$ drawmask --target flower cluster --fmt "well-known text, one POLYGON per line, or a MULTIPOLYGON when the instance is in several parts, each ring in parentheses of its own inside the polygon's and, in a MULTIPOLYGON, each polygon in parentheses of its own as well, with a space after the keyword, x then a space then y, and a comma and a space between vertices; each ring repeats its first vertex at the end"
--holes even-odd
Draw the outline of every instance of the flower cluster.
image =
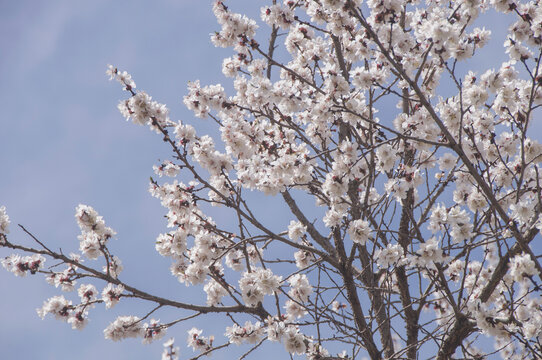
POLYGON ((23 256, 12 254, 1 261, 4 268, 12 273, 17 276, 24 277, 29 273, 34 274, 42 269, 44 264, 46 260, 42 255, 36 254, 29 256, 23 256))
POLYGON ((105 338, 114 341, 119 341, 128 338, 137 338, 142 337, 145 333, 145 329, 140 319, 136 316, 119 316, 116 320, 109 325, 104 331, 105 338))
POLYGON ((82 233, 78 237, 80 244, 79 248, 83 255, 90 259, 94 260, 104 253, 103 252, 108 240, 116 235, 115 231, 108 227, 106 227, 103 219, 91 206, 79 204, 76 209, 75 217, 82 233))
POLYGON ((150 343, 155 340, 161 339, 165 334, 165 327, 159 324, 160 320, 151 319, 150 323, 145 323, 144 326, 143 343, 150 343))
POLYGON ((162 360, 178 360, 179 358, 179 354, 180 352, 179 347, 174 346, 174 338, 171 338, 163 344, 164 348, 164 350, 162 354, 162 360))
POLYGON ((377 264, 381 267, 385 268, 394 265, 403 265, 405 262, 404 253, 403 249, 400 245, 396 244, 387 244, 386 248, 380 249, 375 252, 375 256, 377 260, 377 264))
POLYGON ((116 286, 111 283, 109 283, 102 291, 101 296, 102 294, 102 299, 105 304, 106 308, 110 308, 116 305, 119 301, 124 291, 124 286, 120 285, 116 286))
POLYGON ((348 229, 348 233, 352 241, 359 244, 364 245, 369 238, 371 231, 371 229, 368 222, 362 219, 358 219, 351 222, 348 229))
POLYGON ((274 275, 270 269, 257 268, 250 272, 245 272, 239 282, 239 286, 245 303, 249 306, 256 306, 258 303, 263 301, 264 295, 270 295, 277 291, 282 280, 281 276, 274 275))
POLYGON ((188 331, 188 337, 187 341, 188 343, 188 347, 192 347, 193 351, 199 351, 203 352, 211 349, 214 339, 213 335, 208 338, 201 336, 203 330, 197 329, 198 328, 193 328, 188 331))
MULTIPOLYGON (((1 206, 0 209, 0 236, 4 236, 8 234, 9 232, 9 225, 10 223, 9 216, 7 215, 5 206, 1 206)), ((0 239, 0 245, 1 243, 2 239, 1 241, 0 239)))
POLYGON ((88 324, 88 312, 85 305, 81 305, 77 306, 73 305, 71 301, 65 299, 64 296, 56 296, 45 301, 42 307, 37 310, 38 315, 43 319, 48 314, 52 314, 56 319, 68 322, 72 327, 72 329, 82 330, 88 324))
POLYGON ((250 344, 254 344, 261 340, 264 332, 264 329, 258 321, 253 325, 250 321, 246 321, 243 327, 236 324, 230 327, 227 327, 225 335, 227 336, 230 342, 234 344, 239 345, 245 342, 250 344))
POLYGON ((303 335, 295 325, 285 323, 285 322, 275 318, 270 317, 266 320, 267 326, 266 331, 268 340, 275 342, 281 342, 284 344, 286 351, 292 354, 303 354, 307 352, 307 344, 311 350, 309 353, 319 353, 323 355, 327 354, 326 350, 320 347, 314 347, 310 339, 303 335))

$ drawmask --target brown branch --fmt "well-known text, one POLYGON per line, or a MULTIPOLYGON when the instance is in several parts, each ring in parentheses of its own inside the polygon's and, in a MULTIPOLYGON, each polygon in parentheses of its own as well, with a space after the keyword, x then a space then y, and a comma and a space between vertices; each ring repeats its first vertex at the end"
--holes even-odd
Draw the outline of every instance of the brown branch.
POLYGON ((453 327, 448 333, 448 334, 440 347, 437 357, 437 360, 446 360, 450 359, 455 352, 456 348, 460 346, 464 339, 469 335, 475 330, 475 322, 470 321, 465 315, 461 314, 456 319, 455 323, 453 327))
POLYGON ((153 295, 138 289, 123 282, 118 279, 83 264, 61 254, 55 252, 44 250, 40 250, 10 243, 6 243, 4 246, 12 249, 21 250, 30 253, 45 255, 84 270, 89 273, 94 277, 116 285, 121 285, 135 296, 144 300, 152 301, 162 306, 167 306, 204 313, 244 313, 257 315, 263 320, 270 315, 261 305, 257 307, 248 307, 243 305, 231 306, 199 306, 180 302, 153 295))
POLYGON ((354 317, 354 321, 362 339, 366 350, 372 360, 379 360, 382 358, 381 353, 376 344, 373 338, 373 334, 365 319, 365 316, 362 309, 352 273, 352 268, 348 263, 348 258, 345 251, 343 240, 339 228, 335 227, 333 231, 333 237, 335 242, 335 246, 339 255, 341 268, 339 269, 347 294, 347 298, 350 304, 354 317))
MULTIPOLYGON (((421 104, 428 112, 431 117, 439 128, 447 141, 449 146, 460 158, 468 170, 468 171, 489 201, 490 205, 495 209, 505 224, 509 224, 509 227, 517 241, 513 248, 519 248, 529 254, 535 265, 538 271, 542 274, 542 268, 535 255, 530 248, 523 235, 517 228, 516 224, 509 218, 506 212, 496 198, 491 188, 479 173, 474 165, 463 150, 462 146, 456 140, 439 117, 434 109, 417 83, 408 76, 401 65, 390 54, 371 27, 359 13, 357 8, 350 1, 349 3, 352 13, 358 20, 385 57, 393 67, 398 74, 405 80, 414 91, 418 97, 421 104)), ((438 359, 443 359, 447 356, 453 354, 455 350, 468 335, 473 331, 474 327, 468 326, 468 320, 461 316, 456 318, 456 322, 452 330, 447 336, 439 353, 438 359)), ((494 277, 491 292, 488 287, 486 294, 488 298, 500 280, 494 277)), ((507 260, 501 264, 502 277, 506 272, 507 260)))
POLYGON ((320 234, 313 224, 306 218, 304 214, 299 208, 297 204, 288 191, 287 190, 281 193, 285 201, 289 207, 292 212, 296 217, 307 229, 307 231, 313 240, 328 252, 332 257, 337 258, 337 253, 335 249, 331 243, 330 243, 329 239, 320 234))
POLYGON ((267 68, 266 73, 267 78, 270 79, 271 77, 271 69, 273 64, 272 60, 275 48, 275 44, 279 28, 275 25, 273 25, 272 30, 270 37, 268 52, 268 64, 267 68))

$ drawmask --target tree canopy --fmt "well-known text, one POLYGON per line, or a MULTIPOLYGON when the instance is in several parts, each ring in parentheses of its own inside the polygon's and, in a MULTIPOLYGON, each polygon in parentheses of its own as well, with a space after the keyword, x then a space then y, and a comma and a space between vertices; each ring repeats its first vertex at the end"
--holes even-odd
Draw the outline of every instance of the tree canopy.
POLYGON ((6 208, 0 206, 0 247, 20 251, 1 260, 4 267, 18 276, 39 273, 66 294, 47 299, 37 313, 41 317, 52 316, 82 330, 97 307, 119 307, 129 297, 153 305, 150 312, 116 317, 104 331, 106 339, 141 338, 145 344, 176 333, 175 325, 185 321, 193 325, 187 336, 188 351, 180 351, 173 338, 164 343, 163 359, 193 358, 222 353, 245 359, 276 342, 284 345, 281 357, 301 355, 309 359, 479 359, 499 355, 507 359, 542 358, 542 309, 540 232, 542 228, 540 170, 542 146, 531 134, 542 100, 542 8, 538 2, 496 1, 426 1, 301 0, 277 2, 262 7, 258 22, 229 8, 226 1, 214 1, 213 10, 221 29, 210 36, 215 46, 233 49, 233 55, 223 60, 222 73, 233 81, 230 95, 221 84, 204 85, 191 81, 183 103, 198 117, 216 123, 216 134, 201 134, 195 120, 174 121, 167 107, 139 89, 129 73, 110 64, 106 75, 119 83, 127 95, 117 106, 124 119, 149 128, 170 149, 171 157, 154 167, 148 190, 163 205, 167 231, 156 237, 156 252, 171 259, 170 271, 190 292, 204 292, 202 303, 188 302, 179 291, 159 296, 123 281, 121 259, 131 254, 113 255, 108 242, 113 238, 122 239, 91 206, 79 204, 74 215, 80 230, 78 251, 67 254, 50 246, 21 226, 34 245, 15 241, 6 208), (490 39, 491 32, 480 18, 484 12, 504 12, 513 21, 503 46, 509 60, 476 73, 468 66, 490 39), (265 201, 277 197, 288 211, 262 215, 252 209, 265 201), (221 319, 213 329, 201 329, 197 320, 216 315, 221 319), (155 320, 164 308, 178 309, 178 317, 155 320), (282 229, 269 224, 272 217, 288 218, 282 229))

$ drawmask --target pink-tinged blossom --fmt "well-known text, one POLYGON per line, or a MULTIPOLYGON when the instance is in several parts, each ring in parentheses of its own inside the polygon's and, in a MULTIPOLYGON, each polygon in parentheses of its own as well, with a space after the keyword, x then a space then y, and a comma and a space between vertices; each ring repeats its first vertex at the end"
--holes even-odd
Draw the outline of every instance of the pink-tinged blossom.
POLYGON ((236 250, 232 250, 227 253, 226 258, 226 265, 230 268, 236 271, 242 271, 244 268, 244 254, 242 250, 238 249, 236 250))
POLYGON ((467 204, 467 205, 472 212, 475 212, 480 211, 488 207, 488 201, 480 191, 473 191, 468 195, 467 204))
POLYGON ((254 324, 249 321, 246 321, 243 327, 236 324, 234 324, 230 327, 227 327, 225 335, 229 340, 232 343, 236 345, 240 345, 244 343, 254 344, 260 341, 264 333, 264 329, 258 321, 254 324))
POLYGON ((284 310, 285 309, 288 316, 288 319, 297 319, 302 317, 306 315, 307 311, 305 307, 297 302, 293 300, 287 300, 284 306, 284 310))
POLYGON ((78 236, 80 243, 79 251, 88 258, 92 260, 96 260, 101 254, 102 256, 101 247, 103 246, 101 237, 97 233, 91 232, 85 232, 78 236))
POLYGON ((106 227, 103 218, 90 206, 81 204, 77 206, 75 216, 82 233, 78 237, 80 244, 79 250, 88 258, 94 260, 103 254, 103 249, 110 238, 115 236, 116 232, 109 227, 106 227))
POLYGON ((70 266, 62 272, 55 274, 53 284, 56 288, 60 287, 62 291, 69 292, 74 290, 77 282, 74 275, 74 271, 70 266))
POLYGON ((104 337, 113 341, 119 341, 123 340, 127 338, 138 338, 143 336, 145 332, 144 328, 140 320, 137 316, 119 316, 116 320, 109 325, 104 331, 104 337))
POLYGON ((128 120, 132 119, 132 122, 138 125, 148 125, 154 130, 158 131, 155 127, 155 125, 159 125, 163 128, 170 124, 169 111, 165 105, 152 100, 152 97, 143 91, 139 91, 129 99, 121 102, 118 104, 118 108, 122 115, 128 120))
POLYGON ((300 239, 302 235, 304 235, 307 230, 306 226, 305 226, 298 221, 292 220, 289 225, 288 228, 288 236, 292 241, 296 241, 300 239))
POLYGON ((179 360, 180 351, 179 347, 174 346, 174 338, 170 338, 170 339, 163 343, 164 350, 163 351, 161 360, 179 360))
POLYGON ((204 290, 207 295, 207 306, 214 306, 218 305, 221 301, 222 297, 229 295, 227 291, 224 287, 228 285, 219 283, 214 279, 209 279, 205 285, 204 290))
POLYGON ((241 68, 241 62, 238 57, 233 56, 233 57, 226 58, 223 60, 222 67, 222 73, 227 77, 232 78, 236 76, 241 68))
POLYGON ((442 203, 432 208, 429 225, 428 224, 428 229, 435 233, 444 229, 447 222, 448 211, 442 203))
POLYGON ((143 344, 149 344, 154 341, 161 339, 165 335, 166 331, 166 327, 159 324, 160 320, 151 319, 149 323, 145 323, 143 326, 143 344))
POLYGON ((116 77, 118 70, 117 68, 110 64, 108 64, 106 72, 106 76, 107 74, 109 76, 109 80, 113 80, 116 77))
POLYGON ((68 321, 70 315, 72 311, 72 302, 65 299, 64 296, 56 296, 50 298, 44 302, 43 306, 37 310, 38 315, 43 319, 47 314, 51 314, 55 316, 55 318, 59 320, 68 321))
MULTIPOLYGON (((308 341, 308 346, 306 351, 306 355, 308 360, 318 360, 328 358, 330 354, 328 350, 322 347, 322 345, 312 341, 308 341)), ((337 357, 340 358, 344 358, 341 356, 337 357)), ((346 357, 346 353, 344 357, 345 359, 346 357)))
POLYGON ((112 307, 118 303, 124 290, 125 290, 123 285, 115 285, 111 283, 110 283, 102 290, 101 297, 105 304, 108 309, 112 307))
POLYGON ((538 274, 538 270, 537 270, 534 262, 531 258, 529 254, 522 253, 513 257, 510 262, 509 267, 510 276, 516 281, 521 283, 530 277, 538 274))
POLYGON ((180 123, 176 125, 175 130, 175 134, 176 138, 182 146, 194 141, 196 136, 195 129, 190 125, 185 125, 180 123))
POLYGON ((107 68, 106 73, 109 77, 109 81, 110 80, 116 79, 121 85, 123 85, 125 90, 129 91, 136 88, 136 84, 135 83, 132 79, 130 74, 129 74, 125 71, 120 71, 115 67, 112 65, 108 65, 108 70, 107 68))
POLYGON ((215 337, 211 336, 209 338, 201 336, 203 330, 197 329, 195 327, 188 331, 188 337, 187 339, 188 347, 192 347, 193 350, 203 352, 207 350, 211 349, 214 338, 215 337))
POLYGON ((269 340, 274 342, 279 341, 281 341, 282 337, 284 334, 286 330, 286 326, 284 322, 279 320, 276 318, 269 317, 266 321, 267 323, 266 333, 269 340))
POLYGON ((416 251, 415 263, 421 266, 426 266, 432 268, 434 263, 440 263, 444 261, 446 257, 443 253, 442 249, 439 248, 439 242, 435 238, 431 238, 424 243, 420 243, 419 250, 416 251))
POLYGON ((81 204, 76 207, 76 211, 75 216, 79 226, 82 231, 87 232, 93 232, 101 236, 107 238, 111 238, 117 234, 110 228, 105 226, 105 223, 102 216, 100 216, 91 206, 81 204))
POLYGON ((390 171, 393 167, 396 161, 397 157, 397 150, 390 145, 386 144, 380 146, 376 151, 376 155, 378 160, 377 164, 377 168, 381 171, 385 172, 390 171))
POLYGON ((304 274, 296 274, 288 279, 290 286, 290 290, 288 293, 291 297, 298 301, 303 302, 307 301, 313 290, 313 289, 309 282, 308 277, 304 274))
POLYGON ((168 160, 167 160, 158 165, 159 166, 155 165, 153 167, 154 172, 160 177, 165 176, 170 177, 174 177, 178 175, 180 170, 180 167, 172 162, 168 160))
POLYGON ((17 276, 24 277, 29 273, 34 274, 40 270, 46 260, 42 255, 36 254, 29 256, 22 256, 15 254, 11 254, 13 255, 8 256, 1 261, 4 268, 12 273, 17 276))
POLYGON ((258 283, 258 277, 256 273, 252 272, 245 272, 242 277, 239 281, 239 287, 244 301, 246 305, 251 306, 256 306, 259 302, 263 301, 264 293, 258 283))
POLYGON ((256 246, 254 245, 248 245, 247 248, 248 258, 250 262, 252 265, 256 265, 261 262, 261 260, 263 257, 264 253, 264 249, 256 246))
POLYGON ((121 260, 116 256, 111 256, 109 259, 108 265, 103 267, 102 272, 114 278, 118 278, 119 274, 123 271, 123 266, 121 260))
POLYGON ((458 259, 451 262, 445 272, 445 273, 451 281, 457 282, 461 280, 463 273, 465 265, 463 261, 462 261, 458 259))
POLYGON ((331 228, 337 226, 341 223, 342 217, 340 213, 339 212, 332 209, 330 209, 325 213, 327 214, 323 217, 323 221, 326 227, 331 228))
MULTIPOLYGON (((178 278, 179 282, 183 283, 187 286, 200 284, 204 282, 207 275, 209 271, 207 267, 203 263, 199 262, 193 262, 187 266, 182 274, 178 278)), ((208 259, 210 260, 210 256, 208 259)))
POLYGON ((169 257, 176 258, 182 255, 187 249, 186 244, 187 232, 183 228, 179 228, 174 231, 167 233, 158 235, 155 247, 159 254, 163 256, 169 257))
POLYGON ((294 13, 292 8, 286 6, 282 6, 278 4, 273 5, 260 8, 261 19, 269 25, 271 26, 276 25, 287 31, 294 22, 294 13))
POLYGON ((510 205, 510 209, 511 213, 513 219, 519 222, 520 224, 524 224, 528 222, 532 216, 534 212, 534 207, 537 203, 526 201, 521 201, 517 203, 510 205))
POLYGON ((457 161, 457 159, 453 154, 449 153, 445 153, 440 157, 438 162, 440 170, 445 171, 451 170, 455 165, 457 161))
POLYGON ((286 351, 292 354, 298 354, 300 355, 305 353, 307 349, 305 342, 305 336, 299 332, 299 330, 294 327, 288 327, 285 332, 282 340, 285 347, 286 351))
POLYGON ((252 271, 256 274, 256 278, 258 286, 265 295, 270 295, 277 291, 279 287, 282 280, 282 276, 278 276, 273 274, 273 272, 269 269, 258 268, 252 271))
POLYGON ((88 303, 93 301, 96 300, 97 296, 98 296, 98 292, 95 286, 91 284, 81 284, 78 289, 78 291, 77 291, 82 303, 88 303))
POLYGON ((300 269, 302 269, 308 267, 312 262, 314 258, 311 252, 309 251, 304 250, 300 250, 296 252, 295 251, 294 255, 296 266, 300 269))
POLYGON ((230 12, 226 6, 224 5, 222 1, 215 1, 213 5, 213 11, 218 23, 222 26, 222 30, 211 35, 211 40, 216 47, 228 47, 233 46, 238 52, 242 52, 242 48, 238 44, 239 40, 244 37, 247 38, 253 38, 258 27, 255 21, 243 15, 230 12))
MULTIPOLYGON (((9 234, 9 226, 10 222, 9 217, 7 214, 5 206, 1 206, 0 209, 0 235, 5 235, 9 234)), ((1 243, 2 239, 1 241, 0 239, 0 245, 1 243)))
POLYGON ((82 330, 87 325, 89 320, 88 317, 88 311, 86 310, 81 309, 77 306, 72 312, 67 321, 71 326, 73 330, 82 330))
POLYGON ((347 305, 340 302, 336 300, 331 304, 331 309, 335 312, 339 312, 339 311, 348 307, 347 305))
POLYGON ((371 229, 368 222, 362 219, 358 219, 351 222, 348 228, 348 233, 352 241, 361 245, 365 245, 366 242, 369 238, 371 233, 371 229))
POLYGON ((404 254, 403 248, 398 244, 388 244, 386 248, 379 249, 375 252, 375 256, 377 264, 382 268, 386 268, 392 265, 400 266, 404 264, 406 260, 403 256, 404 254))

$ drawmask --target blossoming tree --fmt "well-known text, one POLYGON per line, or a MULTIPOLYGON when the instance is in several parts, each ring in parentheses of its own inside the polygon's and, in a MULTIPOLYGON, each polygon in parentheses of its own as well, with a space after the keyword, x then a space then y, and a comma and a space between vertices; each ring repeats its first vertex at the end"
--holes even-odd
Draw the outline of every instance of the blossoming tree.
MULTIPOLYGON (((155 132, 171 148, 171 158, 156 166, 148 191, 164 205, 169 231, 157 236, 156 249, 160 255, 171 258, 171 274, 182 283, 206 294, 206 304, 185 302, 181 296, 161 297, 122 281, 122 261, 110 252, 107 242, 117 234, 91 206, 79 205, 74 216, 80 228, 79 252, 68 255, 53 249, 22 227, 36 246, 27 246, 11 239, 7 209, 0 207, 0 246, 22 252, 4 257, 1 264, 16 275, 45 274, 46 281, 67 293, 46 300, 37 314, 66 321, 75 329, 83 329, 93 308, 120 306, 126 296, 154 305, 152 312, 118 317, 103 331, 106 338, 116 341, 133 336, 152 343, 181 322, 194 323, 188 334, 189 359, 241 348, 241 359, 272 342, 283 343, 285 353, 316 359, 383 359, 454 358, 480 359, 498 353, 509 359, 542 358, 542 301, 539 232, 542 228, 540 171, 542 145, 528 136, 542 99, 541 51, 542 37, 542 8, 537 0, 522 4, 515 0, 406 1, 392 0, 288 0, 261 7, 261 32, 256 21, 231 11, 224 1, 216 1, 212 8, 222 29, 211 36, 213 44, 235 50, 223 63, 223 74, 233 79, 234 93, 228 96, 221 85, 202 86, 191 82, 183 103, 199 118, 212 118, 220 131, 219 139, 196 133, 196 126, 170 120, 168 108, 138 89, 129 74, 110 65, 107 74, 121 84, 128 96, 118 107, 124 117, 155 132), (476 26, 480 13, 491 9, 507 14, 513 22, 504 45, 510 60, 480 74, 458 69, 489 41, 490 31, 476 26), (265 201, 268 195, 281 197, 288 209, 289 226, 276 230, 251 211, 255 201, 265 201), (198 318, 220 314, 225 327, 211 335, 198 328, 198 318), (179 316, 161 322, 150 317, 162 308, 177 308, 179 316), (212 205, 237 218, 234 224, 207 215, 212 205), (438 95, 445 87, 451 96, 438 95)), ((164 344, 163 359, 179 359, 179 351, 172 338, 164 344)))

